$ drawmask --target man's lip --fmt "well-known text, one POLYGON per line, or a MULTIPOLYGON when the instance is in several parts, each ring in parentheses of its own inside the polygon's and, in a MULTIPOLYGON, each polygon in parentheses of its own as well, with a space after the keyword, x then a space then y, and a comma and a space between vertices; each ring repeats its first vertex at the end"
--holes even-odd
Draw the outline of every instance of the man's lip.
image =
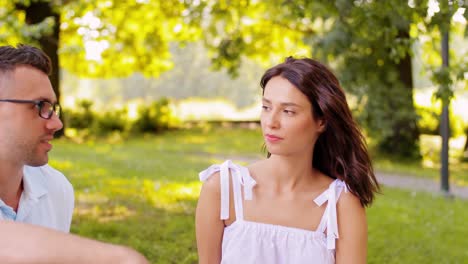
POLYGON ((40 142, 49 143, 49 141, 53 140, 53 137, 44 137, 46 138, 42 138, 41 140, 42 141, 40 142))

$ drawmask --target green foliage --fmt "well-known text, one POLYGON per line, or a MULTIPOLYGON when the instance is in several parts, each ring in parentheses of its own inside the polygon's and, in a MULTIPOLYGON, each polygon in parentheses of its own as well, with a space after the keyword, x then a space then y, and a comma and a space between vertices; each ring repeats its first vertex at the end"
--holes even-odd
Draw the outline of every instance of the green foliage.
MULTIPOLYGON (((429 1, 425 0, 415 1, 396 0, 386 1, 350 1, 346 0, 292 1, 273 0, 265 1, 240 1, 228 6, 226 1, 216 1, 204 0, 190 12, 195 22, 205 18, 202 24, 205 41, 214 52, 213 63, 216 69, 224 67, 235 75, 235 69, 242 61, 242 55, 258 61, 276 63, 288 55, 309 55, 308 49, 312 51, 312 56, 330 64, 337 72, 345 89, 358 96, 365 105, 360 118, 374 137, 380 142, 381 150, 403 157, 418 157, 419 149, 417 122, 417 115, 413 105, 412 94, 413 86, 412 71, 413 44, 421 37, 437 40, 435 29, 449 23, 454 11, 466 4, 462 1, 442 1, 440 12, 431 17, 428 13, 429 1), (308 52, 301 54, 298 50, 308 52)), ((452 88, 447 85, 438 94, 445 98, 450 98, 452 88)), ((442 71, 434 71, 435 68, 427 68, 437 78, 447 79, 442 71)), ((431 47, 433 58, 439 57, 438 48, 431 47)), ((462 77, 466 68, 451 73, 462 77)), ((454 61, 454 65, 465 65, 461 59, 454 61)), ((454 66, 450 71, 460 67, 454 66)))
MULTIPOLYGON (((379 151, 396 156, 410 158, 420 158, 419 151, 419 131, 417 125, 417 116, 413 107, 411 91, 409 87, 395 84, 391 89, 370 89, 366 96, 367 102, 363 110, 357 117, 365 127, 369 135, 376 140, 379 151)), ((384 86, 390 83, 385 84, 385 78, 380 83, 384 86)))
POLYGON ((14 45, 18 43, 30 43, 38 45, 38 41, 41 36, 50 34, 56 22, 51 16, 33 25, 26 26, 25 10, 18 10, 23 9, 31 4, 31 1, 21 0, 0 0, 0 45, 14 45))
POLYGON ((314 52, 315 56, 324 59, 335 59, 340 79, 344 87, 361 98, 365 98, 366 102, 364 110, 359 118, 366 127, 370 135, 377 140, 380 151, 398 156, 415 158, 419 157, 419 133, 416 123, 417 116, 413 107, 412 94, 413 86, 411 60, 411 46, 414 40, 410 35, 410 26, 414 18, 421 17, 422 9, 412 9, 400 1, 334 1, 335 5, 329 4, 329 13, 337 17, 329 31, 317 36, 311 37, 311 44, 318 48, 314 52))
POLYGON ((92 110, 93 101, 88 100, 82 100, 77 102, 77 106, 75 109, 71 109, 67 111, 65 117, 67 126, 74 128, 80 129, 87 128, 91 127, 95 120, 95 116, 92 110))
POLYGON ((453 80, 451 76, 452 74, 452 70, 448 67, 439 67, 438 69, 433 71, 432 80, 435 83, 439 85, 439 89, 436 91, 435 96, 443 102, 448 105, 454 95, 453 90, 452 91, 451 87, 453 84, 453 80))
POLYGON ((440 110, 438 111, 430 107, 418 106, 416 109, 419 117, 418 122, 418 126, 422 134, 434 135, 438 135, 439 133, 439 126, 440 110))
MULTIPOLYGON (((401 0, 375 1, 320 0, 316 1, 299 0, 295 1, 272 0, 264 1, 226 1, 204 0, 136 1, 132 0, 112 1, 105 0, 91 1, 56 1, 49 1, 54 10, 61 14, 61 31, 60 44, 61 66, 78 75, 95 77, 126 76, 138 71, 147 76, 156 76, 173 66, 168 43, 196 40, 202 37, 212 53, 213 67, 217 69, 225 67, 234 77, 245 56, 266 65, 277 63, 289 55, 312 55, 336 68, 345 88, 362 98, 368 97, 363 118, 368 128, 381 143, 381 149, 401 156, 412 156, 418 153, 418 133, 411 93, 412 88, 411 47, 421 34, 434 40, 435 31, 450 28, 450 19, 458 7, 466 6, 466 1, 440 1, 440 11, 433 16, 428 16, 428 0, 410 1, 401 0), (401 112, 393 117, 395 109, 401 112), (392 112, 380 111, 380 107, 392 112)), ((20 41, 30 42, 48 33, 56 21, 48 18, 37 24, 26 26, 24 7, 29 6, 32 1, 20 0, 10 1, 0 0, 0 43, 14 43, 20 41)), ((444 83, 437 94, 448 101, 452 93, 447 81, 455 75, 462 79, 466 70, 466 56, 460 56, 451 69, 461 69, 450 75, 443 70, 433 73, 434 79, 444 83)))
MULTIPOLYGON (((61 15, 60 34, 60 43, 61 67, 80 76, 97 77, 126 76, 138 71, 148 76, 156 76, 172 67, 171 54, 169 48, 170 43, 176 41, 182 42, 192 40, 199 36, 198 26, 185 22, 183 13, 187 6, 183 2, 175 0, 165 1, 140 1, 128 0, 110 1, 106 0, 90 1, 76 1, 44 0, 57 12, 61 15)), ((0 0, 0 43, 7 44, 22 43, 35 43, 40 37, 50 33, 54 25, 59 22, 50 17, 31 25, 27 25, 25 18, 25 9, 31 6, 34 1, 16 0, 0 0)))
MULTIPOLYGON (((378 134, 383 150, 402 156, 418 156, 418 135, 415 110, 412 104, 411 46, 413 41, 409 34, 410 27, 414 17, 424 17, 422 6, 428 1, 418 1, 418 8, 412 9, 408 7, 408 2, 400 1, 286 1, 272 0, 257 2, 243 1, 226 9, 222 3, 210 5, 211 1, 205 1, 206 5, 200 9, 212 15, 209 25, 203 28, 208 46, 215 47, 216 52, 214 57, 216 67, 236 67, 240 62, 241 54, 254 59, 259 58, 283 58, 289 55, 298 55, 297 50, 305 45, 310 47, 302 51, 311 49, 313 56, 324 62, 330 62, 338 72, 345 88, 361 98, 368 96, 363 119, 367 122, 367 126, 374 135, 378 134), (275 44, 286 48, 275 49, 275 44), (276 35, 276 29, 282 33, 276 35), (379 110, 382 105, 385 110, 379 110), (400 113, 394 113, 396 108, 400 113), (258 47, 267 47, 266 50, 258 47)), ((278 59, 275 63, 282 61, 278 59)))
POLYGON ((141 105, 138 110, 138 117, 133 124, 133 129, 138 132, 158 132, 169 129, 174 122, 175 122, 176 118, 171 110, 170 106, 170 102, 168 98, 163 98, 154 102, 147 106, 145 105, 141 105))
POLYGON ((278 20, 275 12, 276 4, 271 1, 240 1, 190 0, 186 2, 190 9, 187 18, 191 22, 200 26, 203 33, 203 40, 211 52, 212 65, 214 69, 226 68, 233 76, 237 76, 239 67, 243 62, 243 56, 248 57, 266 67, 279 62, 289 55, 297 55, 304 56, 309 53, 310 48, 302 42, 303 35, 297 30, 310 30, 309 25, 303 25, 295 20, 287 21, 278 20))
POLYGON ((170 42, 191 40, 198 36, 198 30, 195 26, 185 22, 182 14, 186 7, 184 3, 176 0, 164 1, 136 1, 132 0, 114 1, 100 0, 91 2, 77 1, 70 1, 60 10, 63 15, 62 28, 62 42, 61 55, 63 55, 62 66, 73 73, 83 76, 101 77, 122 76, 127 76, 135 72, 140 72, 147 76, 156 76, 173 67, 169 46, 170 42), (87 56, 93 47, 97 54, 92 58, 87 56))
POLYGON ((100 115, 97 115, 96 121, 93 125, 93 130, 98 132, 100 134, 104 134, 110 132, 125 132, 130 124, 127 117, 128 116, 126 107, 122 109, 110 110, 105 112, 100 115))
MULTIPOLYGON (((440 108, 431 107, 417 106, 417 113, 419 117, 418 122, 418 126, 420 130, 421 134, 436 135, 440 134, 440 130, 439 126, 440 122, 440 112, 441 112, 440 108)), ((464 124, 463 117, 455 114, 451 110, 449 116, 450 137, 456 137, 464 135, 464 124)))
MULTIPOLYGON (((159 133, 174 127, 178 125, 178 121, 173 112, 168 98, 163 98, 148 105, 140 105, 135 121, 129 116, 127 107, 119 109, 112 109, 102 112, 95 112, 92 108, 93 103, 88 100, 78 101, 76 109, 71 109, 67 110, 66 121, 70 128, 85 131, 83 136, 93 136, 105 135, 113 132, 126 133, 159 133)), ((78 135, 71 135, 72 137, 78 135)))

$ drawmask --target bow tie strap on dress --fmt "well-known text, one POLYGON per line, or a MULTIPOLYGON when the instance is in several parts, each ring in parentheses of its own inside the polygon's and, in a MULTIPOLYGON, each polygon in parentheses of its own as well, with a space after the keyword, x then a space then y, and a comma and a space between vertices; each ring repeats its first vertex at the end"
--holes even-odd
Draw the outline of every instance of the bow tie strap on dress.
POLYGON ((229 219, 229 178, 229 169, 232 173, 233 180, 237 180, 244 188, 244 200, 252 200, 252 190, 256 183, 254 179, 250 177, 249 173, 247 168, 237 165, 233 163, 229 160, 220 165, 216 164, 211 166, 207 169, 199 173, 199 177, 202 182, 206 181, 210 176, 219 171, 220 173, 221 202, 221 206, 220 219, 224 220, 229 219))
POLYGON ((337 201, 342 191, 348 192, 348 188, 344 182, 340 180, 335 180, 329 187, 329 189, 316 198, 314 202, 319 206, 323 205, 327 200, 328 203, 324 213, 327 221, 326 224, 327 248, 330 249, 335 249, 336 239, 340 238, 339 237, 337 219, 336 207, 337 201))

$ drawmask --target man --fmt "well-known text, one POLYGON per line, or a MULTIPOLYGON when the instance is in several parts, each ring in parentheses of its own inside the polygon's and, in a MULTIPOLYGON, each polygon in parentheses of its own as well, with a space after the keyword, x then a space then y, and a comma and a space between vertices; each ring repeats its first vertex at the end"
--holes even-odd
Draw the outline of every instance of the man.
POLYGON ((125 264, 148 264, 149 262, 140 254, 134 250, 127 247, 100 242, 36 226, 0 220, 0 263, 5 264, 77 264, 100 263, 125 264))
POLYGON ((51 61, 41 50, 27 45, 20 45, 16 48, 11 46, 0 46, 0 194, 0 219, 5 219, 38 225, 65 232, 69 232, 74 204, 73 188, 67 179, 59 172, 48 165, 48 153, 52 147, 50 142, 53 138, 55 132, 61 129, 63 125, 59 118, 60 108, 48 76, 51 70, 51 61))
POLYGON ((36 226, 8 221, 1 221, 6 219, 38 225, 62 231, 69 232, 74 204, 73 187, 61 173, 47 165, 48 153, 52 147, 50 143, 55 132, 61 129, 63 125, 58 117, 60 108, 48 77, 51 70, 51 60, 40 50, 30 46, 20 45, 16 48, 8 46, 0 47, 0 215, 0 263, 32 263, 58 263, 73 264, 96 263, 147 264, 148 262, 142 255, 130 248, 105 243, 36 226))

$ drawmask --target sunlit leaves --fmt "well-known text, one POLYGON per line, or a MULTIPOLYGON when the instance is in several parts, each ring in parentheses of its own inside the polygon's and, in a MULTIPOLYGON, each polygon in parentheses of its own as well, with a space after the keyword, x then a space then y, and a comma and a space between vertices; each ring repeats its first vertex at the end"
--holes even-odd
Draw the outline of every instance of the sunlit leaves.
POLYGON ((140 72, 147 76, 156 76, 172 67, 172 61, 169 46, 170 42, 193 40, 200 34, 197 28, 185 23, 182 14, 185 8, 182 2, 176 0, 168 1, 118 1, 100 0, 87 5, 77 2, 70 3, 64 10, 63 23, 67 26, 62 28, 62 45, 61 53, 65 55, 62 64, 65 68, 81 75, 100 77, 121 76, 126 76, 136 72, 140 72))
POLYGON ((0 44, 5 45, 14 45, 19 43, 34 42, 44 35, 50 34, 55 23, 54 19, 50 16, 41 22, 30 26, 26 26, 25 16, 24 12, 16 9, 16 5, 20 4, 25 5, 29 4, 31 2, 24 0, 20 1, 0 0, 0 44))
POLYGON ((218 1, 206 0, 204 1, 185 1, 191 6, 195 6, 189 14, 190 21, 199 23, 202 28, 204 41, 212 53, 212 61, 215 69, 226 68, 232 75, 236 75, 244 56, 250 58, 265 66, 280 62, 288 55, 307 55, 310 49, 302 41, 303 35, 297 30, 289 24, 275 18, 274 14, 271 10, 272 6, 268 1, 218 1))
MULTIPOLYGON (((61 15, 60 36, 60 44, 61 66, 70 71, 81 76, 96 77, 127 76, 135 72, 140 72, 147 76, 156 76, 172 67, 172 60, 169 48, 171 42, 182 42, 197 39, 200 35, 199 27, 190 21, 183 15, 187 13, 188 8, 182 1, 174 0, 164 1, 150 0, 146 1, 124 0, 71 1, 63 0, 49 0, 49 5, 61 15)), ((53 24, 59 22, 47 17, 43 22, 26 26, 24 9, 33 2, 25 0, 8 1, 0 0, 0 43, 11 44, 22 42, 30 43, 51 32, 53 24)))

